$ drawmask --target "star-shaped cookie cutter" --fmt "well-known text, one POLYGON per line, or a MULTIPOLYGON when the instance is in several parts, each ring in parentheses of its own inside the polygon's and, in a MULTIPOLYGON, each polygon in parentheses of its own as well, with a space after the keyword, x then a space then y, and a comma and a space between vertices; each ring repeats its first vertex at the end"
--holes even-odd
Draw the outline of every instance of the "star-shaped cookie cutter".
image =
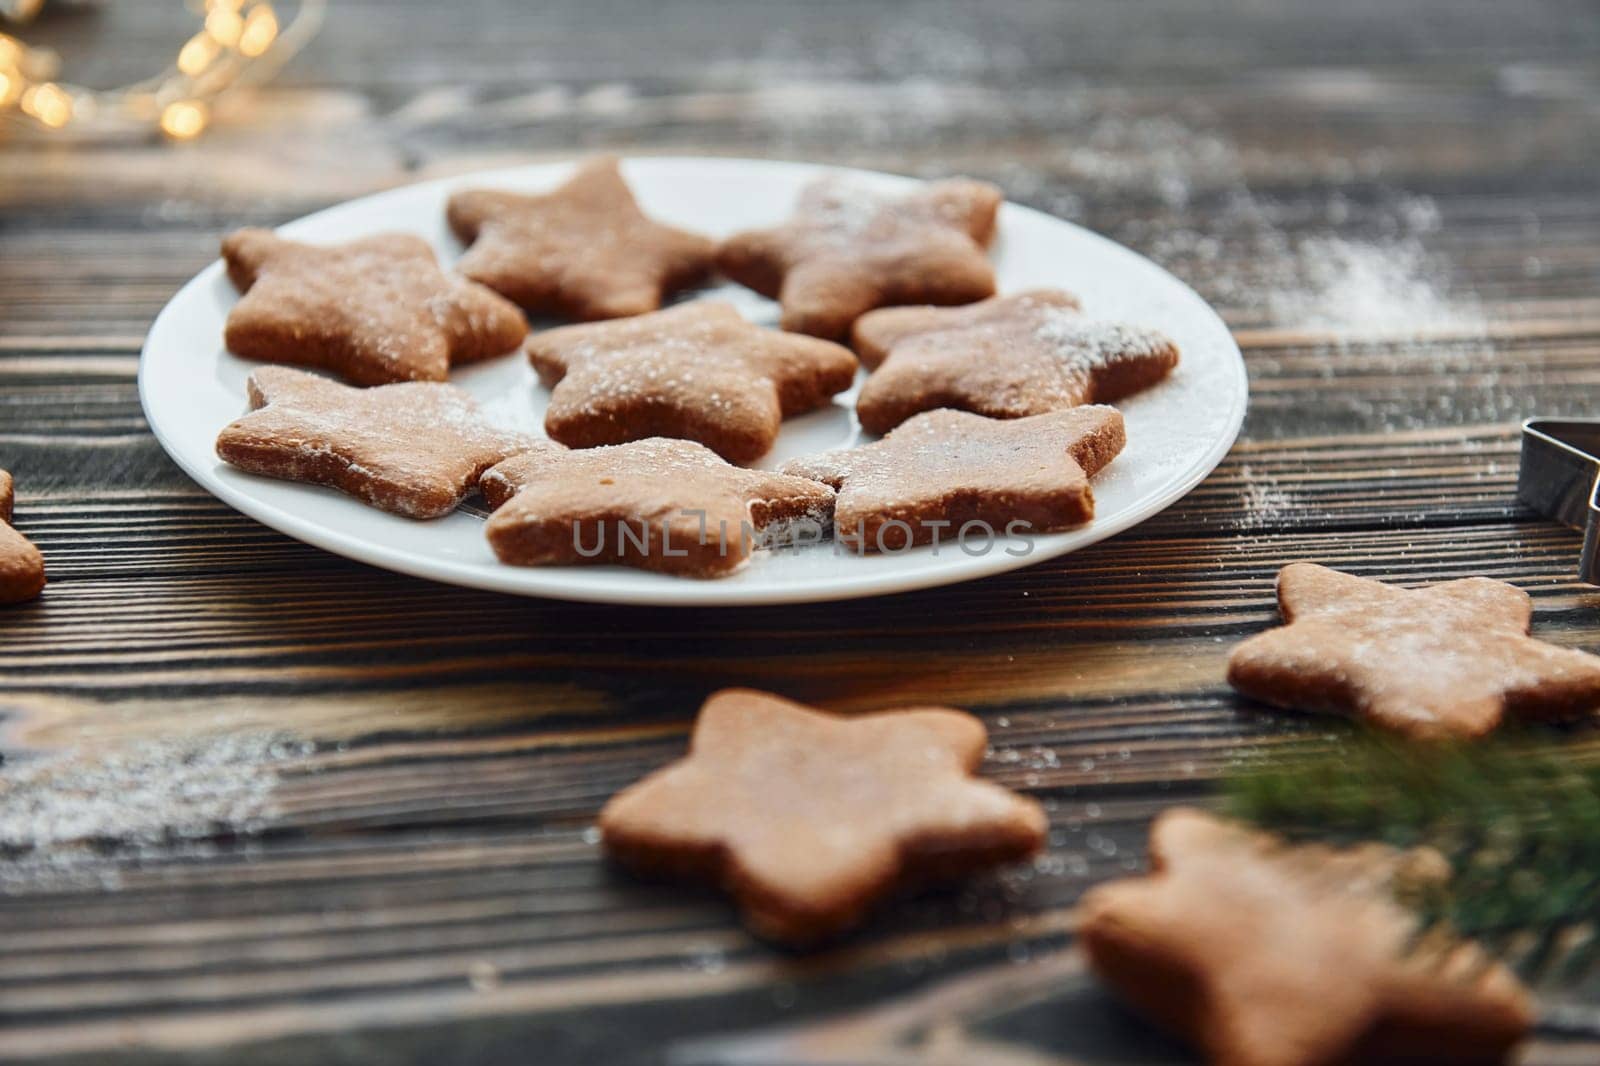
POLYGON ((1600 585, 1600 419, 1531 418, 1523 423, 1517 498, 1551 519, 1584 531, 1584 540, 1578 577, 1587 584, 1600 585))

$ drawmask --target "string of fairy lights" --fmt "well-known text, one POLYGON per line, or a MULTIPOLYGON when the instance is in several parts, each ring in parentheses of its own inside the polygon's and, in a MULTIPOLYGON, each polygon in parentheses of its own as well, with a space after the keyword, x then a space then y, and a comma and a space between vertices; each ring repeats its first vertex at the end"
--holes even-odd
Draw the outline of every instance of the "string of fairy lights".
POLYGON ((0 117, 18 116, 50 131, 71 128, 154 127, 175 140, 194 138, 208 126, 217 100, 236 88, 266 80, 318 30, 326 0, 302 0, 285 23, 269 0, 207 0, 194 6, 202 25, 180 48, 168 68, 142 81, 111 89, 93 89, 59 79, 59 58, 49 50, 29 46, 11 34, 0 32, 0 117))

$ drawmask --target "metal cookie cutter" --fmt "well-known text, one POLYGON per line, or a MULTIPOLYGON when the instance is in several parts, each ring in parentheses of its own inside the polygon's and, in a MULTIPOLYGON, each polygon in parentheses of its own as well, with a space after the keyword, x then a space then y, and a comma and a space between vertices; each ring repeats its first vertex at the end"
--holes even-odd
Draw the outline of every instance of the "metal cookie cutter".
POLYGON ((1532 418, 1523 423, 1517 498, 1541 513, 1564 524, 1585 531, 1578 578, 1588 584, 1600 585, 1600 419, 1572 419, 1532 418))

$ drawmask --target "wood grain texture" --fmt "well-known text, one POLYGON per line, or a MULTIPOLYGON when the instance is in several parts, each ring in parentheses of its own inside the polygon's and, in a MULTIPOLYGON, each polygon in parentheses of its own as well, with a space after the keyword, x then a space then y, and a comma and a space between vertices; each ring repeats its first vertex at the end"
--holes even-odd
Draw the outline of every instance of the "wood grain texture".
MULTIPOLYGON (((1275 570, 1301 558, 1410 583, 1489 574, 1530 590, 1540 636, 1600 651, 1600 592, 1572 581, 1578 538, 1516 505, 1517 422, 1532 414, 1592 414, 1600 389, 1600 22, 1581 0, 1536 0, 1509 14, 1489 0, 1089 3, 715 0, 426 3, 334 0, 326 30, 272 87, 226 105, 206 137, 178 147, 135 138, 68 144, 8 128, 0 142, 0 464, 18 475, 17 523, 48 556, 48 594, 0 617, 0 1058, 75 1063, 1070 1063, 1187 1061, 1106 1000, 1071 953, 1072 904, 1090 884, 1140 867, 1147 821, 1172 802, 1203 802, 1232 766, 1339 734, 1337 722, 1265 712, 1232 696, 1221 673, 1228 647, 1272 620, 1275 570), (1154 257, 1203 292, 1236 331, 1252 377, 1251 409, 1241 443, 1205 484, 1158 518, 1087 552, 967 586, 836 605, 684 611, 565 605, 436 586, 348 563, 265 530, 202 493, 162 456, 137 404, 137 353, 154 314, 236 225, 273 225, 340 200, 423 178, 598 150, 801 158, 998 181, 1012 199, 1072 218, 1154 257), (750 684, 845 712, 930 701, 972 708, 993 734, 985 774, 1039 798, 1051 814, 1050 848, 1039 864, 893 905, 855 938, 821 955, 789 956, 750 939, 716 897, 629 881, 599 861, 591 823, 608 795, 679 754, 705 693, 750 684)), ((52 6, 28 32, 110 82, 159 67, 188 25, 179 4, 52 6)), ((1591 1062, 1600 1051, 1593 991, 1550 999, 1529 1063, 1591 1062)), ((1600 756, 1591 728, 1550 735, 1586 757, 1600 756)))

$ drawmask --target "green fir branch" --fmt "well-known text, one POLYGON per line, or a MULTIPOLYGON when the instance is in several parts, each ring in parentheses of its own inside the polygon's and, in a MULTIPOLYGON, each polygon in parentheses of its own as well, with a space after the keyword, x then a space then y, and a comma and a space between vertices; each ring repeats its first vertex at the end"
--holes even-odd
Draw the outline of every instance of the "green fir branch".
POLYGON ((1450 861, 1448 878, 1404 896, 1420 912, 1424 929, 1446 926, 1507 959, 1530 981, 1572 982, 1587 975, 1600 958, 1600 767, 1525 739, 1452 746, 1413 745, 1365 737, 1329 751, 1281 758, 1237 773, 1227 783, 1224 813, 1293 838, 1342 844, 1375 841, 1403 848, 1431 846, 1450 861))

